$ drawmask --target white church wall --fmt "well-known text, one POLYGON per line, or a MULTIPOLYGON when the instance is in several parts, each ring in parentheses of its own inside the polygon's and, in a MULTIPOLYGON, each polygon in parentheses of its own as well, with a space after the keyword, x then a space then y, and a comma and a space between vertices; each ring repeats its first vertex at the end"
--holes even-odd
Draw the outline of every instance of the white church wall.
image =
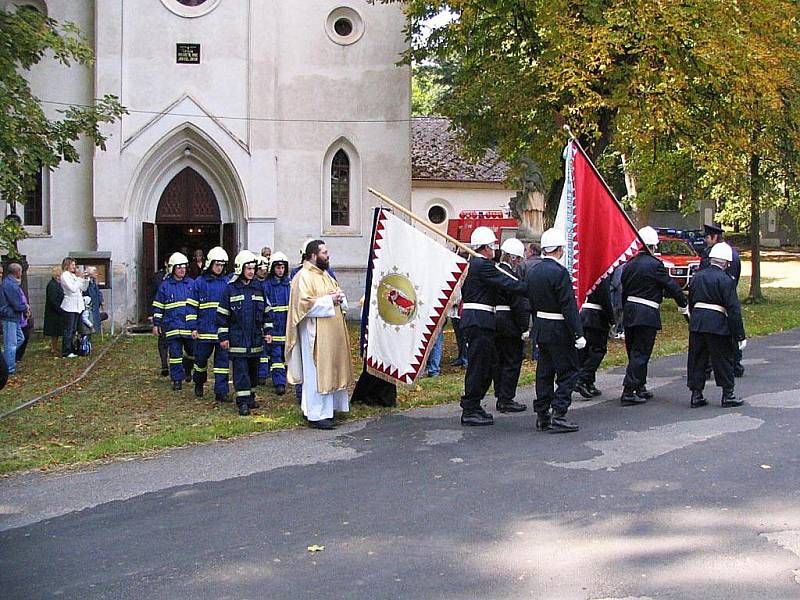
POLYGON ((447 231, 447 220, 452 219, 458 219, 461 211, 476 210, 507 210, 510 199, 515 195, 516 191, 507 189, 499 184, 486 184, 462 182, 432 182, 420 180, 414 180, 412 186, 412 209, 414 213, 430 222, 428 215, 432 206, 440 206, 444 208, 447 214, 445 220, 436 226, 443 231, 447 231))

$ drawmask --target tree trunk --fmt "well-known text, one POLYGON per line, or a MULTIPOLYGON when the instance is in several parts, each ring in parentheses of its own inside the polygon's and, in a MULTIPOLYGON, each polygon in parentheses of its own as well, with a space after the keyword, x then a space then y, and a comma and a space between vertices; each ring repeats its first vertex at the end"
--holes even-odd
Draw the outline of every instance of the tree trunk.
POLYGON ((763 295, 761 290, 760 273, 760 163, 760 155, 753 153, 750 157, 750 192, 751 216, 750 220, 751 254, 751 279, 748 300, 752 302, 757 302, 763 300, 763 295))
POLYGON ((634 215, 633 220, 637 226, 642 227, 648 224, 649 216, 649 207, 643 207, 638 203, 637 184, 636 174, 629 169, 625 154, 621 154, 621 163, 623 168, 624 178, 626 189, 626 196, 632 207, 634 215))

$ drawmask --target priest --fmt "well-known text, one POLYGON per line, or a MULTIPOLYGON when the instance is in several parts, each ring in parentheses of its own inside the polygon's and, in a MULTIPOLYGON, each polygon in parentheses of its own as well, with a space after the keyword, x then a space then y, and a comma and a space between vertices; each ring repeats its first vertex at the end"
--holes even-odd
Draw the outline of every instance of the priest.
POLYGON ((348 335, 344 315, 347 309, 347 299, 335 280, 327 272, 329 264, 329 253, 323 240, 311 240, 306 247, 306 261, 291 283, 286 335, 286 346, 287 380, 293 384, 302 384, 301 408, 311 427, 321 429, 332 429, 334 425, 334 412, 347 412, 349 408, 348 387, 353 383, 353 377, 348 335))

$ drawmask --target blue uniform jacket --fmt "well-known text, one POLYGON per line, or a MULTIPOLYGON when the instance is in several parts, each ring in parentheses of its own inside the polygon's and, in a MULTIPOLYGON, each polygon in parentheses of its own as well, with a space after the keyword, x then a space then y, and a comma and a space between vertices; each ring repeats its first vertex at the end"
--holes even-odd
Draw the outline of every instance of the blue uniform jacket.
POLYGON ((280 279, 274 276, 268 278, 265 283, 265 291, 266 297, 270 305, 270 312, 273 326, 272 333, 272 337, 273 343, 283 344, 286 340, 286 323, 288 314, 288 310, 290 290, 290 277, 286 275, 280 279))
POLYGON ((224 274, 217 276, 207 271, 194 281, 188 302, 190 314, 194 314, 195 318, 192 322, 192 330, 198 332, 198 340, 209 342, 218 342, 217 325, 217 309, 227 286, 229 277, 224 274))
POLYGON ((229 340, 230 346, 228 350, 231 358, 260 356, 263 350, 264 341, 263 336, 271 333, 272 327, 269 309, 269 303, 265 300, 262 287, 256 279, 246 285, 242 278, 238 278, 226 286, 217 310, 218 338, 220 342, 229 340))
POLYGON ((731 336, 738 341, 745 339, 745 334, 741 314, 741 310, 734 279, 720 268, 714 266, 697 272, 692 279, 689 288, 690 322, 690 332, 707 333, 723 336, 731 336), (695 306, 698 302, 724 308, 725 313, 709 308, 699 308, 695 306))
POLYGON ((687 307, 687 301, 680 287, 671 278, 661 260, 645 251, 641 251, 638 255, 627 263, 622 273, 622 290, 624 313, 623 325, 627 328, 637 326, 646 326, 661 329, 660 309, 628 300, 632 296, 660 304, 663 300, 665 294, 673 298, 680 307, 687 307))
POLYGON ((191 312, 187 303, 193 284, 193 280, 187 277, 179 281, 170 274, 160 285, 153 304, 153 324, 163 330, 166 338, 191 338, 191 332, 197 315, 191 312))

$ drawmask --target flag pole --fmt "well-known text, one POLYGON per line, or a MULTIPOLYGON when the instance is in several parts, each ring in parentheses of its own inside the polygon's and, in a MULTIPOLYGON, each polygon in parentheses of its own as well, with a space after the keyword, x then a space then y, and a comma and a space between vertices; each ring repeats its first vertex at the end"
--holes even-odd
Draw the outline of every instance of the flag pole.
POLYGON ((406 208, 380 192, 368 187, 368 191, 393 208, 407 216, 432 232, 443 237, 458 248, 472 256, 482 256, 474 250, 460 241, 446 233, 441 231, 418 216, 406 208))
POLYGON ((614 199, 623 215, 636 233, 636 235, 639 240, 648 253, 652 254, 647 246, 642 239, 638 232, 638 229, 625 211, 618 199, 596 167, 572 131, 568 124, 564 124, 563 128, 571 140, 583 155, 595 174, 602 183, 610 196, 614 199))

